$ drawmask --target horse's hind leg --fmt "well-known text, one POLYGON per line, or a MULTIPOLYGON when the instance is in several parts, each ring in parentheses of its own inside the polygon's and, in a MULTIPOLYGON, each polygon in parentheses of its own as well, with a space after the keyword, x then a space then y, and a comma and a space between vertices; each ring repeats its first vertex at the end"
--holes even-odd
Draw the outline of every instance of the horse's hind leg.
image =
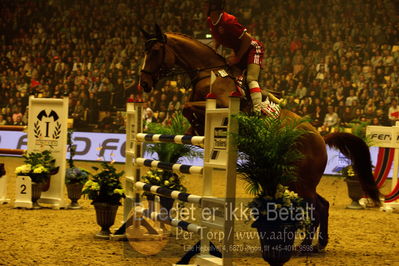
POLYGON ((318 212, 320 220, 320 228, 318 238, 319 236, 318 243, 318 248, 319 250, 323 250, 326 246, 328 242, 328 228, 329 208, 329 202, 325 199, 319 195, 317 195, 317 199, 319 207, 319 211, 318 212))

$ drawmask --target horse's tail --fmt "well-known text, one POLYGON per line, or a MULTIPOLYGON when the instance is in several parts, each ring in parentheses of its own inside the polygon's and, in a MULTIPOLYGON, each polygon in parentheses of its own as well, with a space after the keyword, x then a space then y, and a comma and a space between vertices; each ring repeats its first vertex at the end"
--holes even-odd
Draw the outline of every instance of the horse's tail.
POLYGON ((360 138, 352 134, 346 133, 337 132, 335 133, 331 133, 323 137, 327 145, 331 147, 337 148, 341 153, 351 160, 352 165, 357 177, 359 178, 363 190, 366 194, 377 206, 381 206, 380 197, 380 193, 374 179, 372 171, 372 166, 370 153, 369 148, 365 142, 360 138))

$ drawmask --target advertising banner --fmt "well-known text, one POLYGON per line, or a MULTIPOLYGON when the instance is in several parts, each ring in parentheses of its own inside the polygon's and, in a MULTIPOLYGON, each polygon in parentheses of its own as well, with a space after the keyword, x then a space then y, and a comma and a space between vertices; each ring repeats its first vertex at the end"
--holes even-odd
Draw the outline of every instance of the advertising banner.
MULTIPOLYGON (((117 133, 104 133, 74 132, 72 137, 73 142, 76 146, 76 154, 74 160, 91 161, 102 160, 109 161, 114 160, 121 163, 125 163, 125 144, 126 138, 125 134, 117 133)), ((27 149, 27 138, 25 133, 21 132, 0 131, 0 148, 19 149, 27 149)), ((347 165, 347 159, 335 149, 331 149, 327 147, 328 157, 328 161, 325 174, 330 175, 337 175, 334 169, 347 165)), ((377 161, 378 147, 370 147, 373 165, 375 165, 377 161)), ((198 158, 193 161, 183 160, 181 163, 201 166, 203 163, 201 158, 198 158)), ((155 155, 144 154, 146 158, 157 159, 155 155)), ((392 173, 388 174, 391 178, 392 173)))

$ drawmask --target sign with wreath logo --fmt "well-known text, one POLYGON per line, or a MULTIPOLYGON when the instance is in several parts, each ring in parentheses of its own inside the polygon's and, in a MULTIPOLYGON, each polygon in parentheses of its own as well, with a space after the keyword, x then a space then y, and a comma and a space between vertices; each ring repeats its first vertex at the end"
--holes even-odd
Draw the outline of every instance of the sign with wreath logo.
POLYGON ((36 139, 36 143, 40 145, 57 146, 62 130, 62 124, 59 116, 56 111, 52 110, 48 111, 44 109, 39 111, 38 115, 36 116, 36 120, 33 124, 34 128, 34 136, 36 139))
POLYGON ((56 164, 59 168, 59 172, 51 177, 49 190, 42 193, 41 202, 51 204, 55 207, 62 207, 64 203, 63 195, 64 191, 65 164, 66 158, 67 131, 68 111, 68 98, 57 99, 53 98, 41 98, 29 97, 29 103, 28 126, 28 152, 41 152, 48 149, 56 160, 56 164))

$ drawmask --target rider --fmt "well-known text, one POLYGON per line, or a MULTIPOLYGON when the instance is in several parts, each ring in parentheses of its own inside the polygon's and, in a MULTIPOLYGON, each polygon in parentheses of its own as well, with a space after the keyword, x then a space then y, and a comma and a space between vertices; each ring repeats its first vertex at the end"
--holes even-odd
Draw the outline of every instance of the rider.
MULTIPOLYGON (((215 43, 215 50, 221 45, 231 49, 234 51, 234 55, 227 59, 229 65, 237 65, 242 69, 247 69, 246 81, 250 90, 250 93, 253 105, 253 111, 274 114, 278 112, 279 106, 270 101, 268 96, 266 101, 262 103, 262 94, 258 80, 264 53, 264 48, 262 43, 252 37, 244 26, 240 24, 235 16, 224 12, 224 0, 208 0, 208 24, 215 43)), ((274 97, 273 100, 279 100, 274 97)))

